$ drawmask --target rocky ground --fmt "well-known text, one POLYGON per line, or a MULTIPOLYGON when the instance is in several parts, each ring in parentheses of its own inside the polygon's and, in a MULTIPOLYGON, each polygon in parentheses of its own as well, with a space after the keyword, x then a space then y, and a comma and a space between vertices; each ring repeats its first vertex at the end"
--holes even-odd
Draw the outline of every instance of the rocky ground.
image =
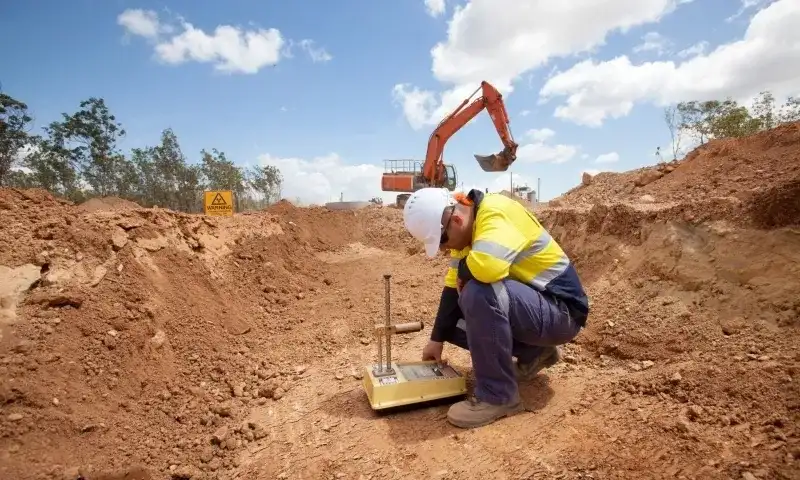
MULTIPOLYGON (((626 173, 598 175, 536 212, 573 258, 592 298, 589 326, 565 350, 565 360, 522 388, 528 412, 477 430, 462 431, 446 424, 446 404, 381 417, 372 412, 360 386, 361 371, 375 356, 370 326, 383 319, 384 272, 392 273, 394 321, 424 320, 426 332, 396 338, 392 349, 399 358, 417 359, 435 313, 445 260, 428 261, 403 230, 400 210, 375 207, 347 213, 280 203, 265 211, 217 219, 140 207, 113 198, 75 206, 40 191, 0 189, 0 301, 0 479, 199 479, 436 478, 783 479, 800 477, 800 321, 800 125, 792 124, 745 139, 714 141, 689 154, 687 159, 626 173)), ((448 347, 444 353, 462 372, 471 373, 468 354, 448 347)))

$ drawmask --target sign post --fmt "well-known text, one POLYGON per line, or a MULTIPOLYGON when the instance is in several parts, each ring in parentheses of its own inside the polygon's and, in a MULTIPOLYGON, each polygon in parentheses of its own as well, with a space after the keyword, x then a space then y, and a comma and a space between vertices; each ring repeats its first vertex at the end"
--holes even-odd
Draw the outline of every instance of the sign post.
POLYGON ((228 190, 223 191, 204 191, 204 214, 211 216, 233 216, 233 196, 232 191, 228 190))

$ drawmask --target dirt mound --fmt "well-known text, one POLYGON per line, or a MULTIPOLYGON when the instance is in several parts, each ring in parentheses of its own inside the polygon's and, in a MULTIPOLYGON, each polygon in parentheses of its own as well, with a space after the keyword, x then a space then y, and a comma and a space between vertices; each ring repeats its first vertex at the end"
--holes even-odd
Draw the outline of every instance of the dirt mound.
POLYGON ((269 206, 266 210, 271 213, 278 215, 285 214, 291 212, 295 212, 301 208, 296 206, 288 200, 282 199, 277 202, 269 206))
POLYGON ((101 210, 121 210, 143 208, 135 202, 116 197, 110 196, 108 197, 96 197, 80 204, 80 209, 84 211, 89 211, 89 212, 101 210))
MULTIPOLYGON (((680 162, 617 175, 603 174, 536 213, 573 258, 592 300, 588 327, 564 349, 564 361, 520 387, 528 412, 474 431, 461 431, 445 423, 446 405, 379 417, 371 411, 360 386, 364 368, 375 361, 374 324, 385 316, 383 273, 392 273, 392 317, 397 322, 424 320, 427 331, 393 339, 394 357, 417 360, 435 315, 447 257, 428 261, 402 227, 402 211, 375 206, 353 211, 335 211, 280 202, 264 211, 219 218, 140 208, 86 210, 41 192, 0 189, 0 243, 14 246, 0 252, 0 478, 107 479, 370 478, 696 478, 795 479, 800 475, 800 239, 798 232, 797 124, 745 139, 709 143, 680 162)), ((468 353, 446 346, 445 357, 471 380, 468 353)))
POLYGON ((666 475, 701 474, 703 478, 740 477, 746 473, 758 478, 794 478, 800 471, 797 461, 800 445, 797 374, 800 370, 800 296, 800 238, 791 226, 800 224, 800 124, 792 124, 748 138, 714 141, 692 152, 683 161, 625 173, 596 175, 588 186, 577 187, 537 214, 570 254, 589 289, 593 311, 587 328, 576 343, 608 369, 623 372, 615 382, 594 389, 593 409, 630 409, 635 415, 605 415, 606 431, 636 432, 635 441, 617 441, 619 459, 607 467, 606 472, 629 465, 622 459, 647 451, 666 475), (679 460, 672 453, 678 451, 685 452, 679 460), (724 452, 713 445, 726 444, 724 452))
MULTIPOLYGON (((603 172, 591 178, 590 185, 580 185, 550 203, 551 206, 575 206, 614 202, 645 203, 688 203, 716 198, 725 198, 745 203, 756 202, 755 210, 763 210, 760 204, 780 192, 790 191, 800 180, 800 122, 794 122, 745 138, 713 140, 689 153, 684 159, 622 173, 603 172)), ((782 197, 781 202, 788 201, 787 207, 793 212, 798 211, 797 199, 782 197)))
MULTIPOLYGON (((596 206, 589 213, 561 208, 538 213, 571 256, 590 293, 592 309, 589 325, 576 342, 614 381, 590 390, 591 406, 577 409, 577 416, 588 417, 587 408, 610 413, 601 416, 606 434, 615 436, 614 444, 619 457, 603 469, 607 473, 631 467, 630 461, 644 451, 658 471, 671 475, 704 473, 703 478, 739 478, 745 472, 757 474, 756 478, 795 478, 800 471, 795 460, 800 444, 800 389, 796 382, 800 366, 800 296, 800 239, 794 230, 778 228, 769 231, 737 228, 727 221, 688 222, 675 215, 624 205, 596 206)), ((579 466, 589 469, 589 462, 578 461, 579 466)))
MULTIPOLYGON (((3 303, 19 314, 2 325, 0 451, 11 452, 0 468, 2 478, 36 478, 49 472, 56 478, 101 472, 121 463, 165 474, 229 468, 236 464, 236 451, 268 434, 264 422, 244 422, 250 407, 275 402, 292 389, 301 372, 296 363, 310 360, 303 345, 325 352, 346 340, 302 328, 330 315, 304 306, 320 295, 339 295, 319 252, 337 252, 358 241, 370 246, 374 235, 380 246, 402 247, 401 225, 387 226, 372 236, 362 233, 375 219, 368 214, 282 207, 285 214, 258 213, 219 219, 155 209, 89 209, 60 202, 44 192, 0 190, 0 242, 17 247, 0 251, 0 264, 16 271, 3 303)), ((341 310, 353 302, 343 295, 341 310)))

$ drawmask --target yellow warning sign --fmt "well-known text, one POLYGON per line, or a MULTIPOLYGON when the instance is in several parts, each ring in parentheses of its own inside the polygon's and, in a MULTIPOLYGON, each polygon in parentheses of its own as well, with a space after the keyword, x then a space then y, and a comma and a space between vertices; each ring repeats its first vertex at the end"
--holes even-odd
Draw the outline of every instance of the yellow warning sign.
POLYGON ((229 191, 204 191, 204 211, 206 215, 215 216, 229 216, 233 215, 233 198, 232 191, 228 190, 229 191))

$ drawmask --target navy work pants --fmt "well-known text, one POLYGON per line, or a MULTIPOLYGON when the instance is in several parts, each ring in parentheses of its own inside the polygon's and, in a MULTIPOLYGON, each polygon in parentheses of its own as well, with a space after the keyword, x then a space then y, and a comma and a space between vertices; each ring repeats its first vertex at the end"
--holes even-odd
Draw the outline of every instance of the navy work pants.
POLYGON ((488 284, 472 280, 463 287, 459 299, 462 319, 446 341, 470 351, 476 382, 475 395, 479 400, 494 404, 505 404, 517 398, 518 389, 512 357, 516 357, 519 363, 529 363, 539 357, 546 347, 568 343, 579 333, 581 326, 571 315, 565 303, 554 297, 515 280, 507 279, 499 282, 488 284))

